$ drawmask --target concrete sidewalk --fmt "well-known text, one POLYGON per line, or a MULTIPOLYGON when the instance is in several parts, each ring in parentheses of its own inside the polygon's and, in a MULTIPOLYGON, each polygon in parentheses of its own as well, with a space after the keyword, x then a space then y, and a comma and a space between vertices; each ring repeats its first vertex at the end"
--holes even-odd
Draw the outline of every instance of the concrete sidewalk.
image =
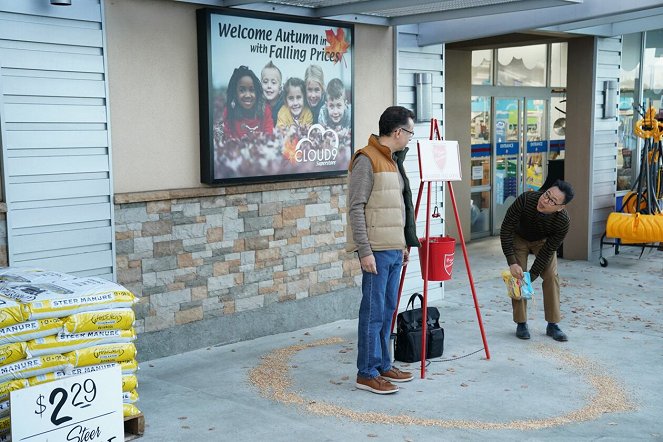
MULTIPOLYGON (((660 371, 663 366, 663 252, 649 249, 638 259, 640 249, 625 248, 603 268, 594 262, 560 260, 559 271, 562 281, 562 328, 569 336, 569 342, 559 343, 546 336, 541 298, 530 306, 530 341, 517 340, 505 287, 499 275, 506 266, 496 238, 471 243, 468 249, 491 357, 486 360, 460 248, 457 252, 453 280, 447 283, 444 301, 435 303, 440 310, 445 331, 444 357, 429 362, 424 380, 420 378, 419 364, 395 364, 416 372, 415 381, 402 384, 398 394, 382 396, 355 389, 356 320, 345 320, 308 329, 217 347, 211 347, 142 363, 138 374, 140 399, 137 404, 145 415, 146 429, 143 441, 227 441, 246 440, 303 441, 560 440, 663 440, 663 400, 660 371)), ((540 294, 540 281, 535 281, 535 289, 540 294)))

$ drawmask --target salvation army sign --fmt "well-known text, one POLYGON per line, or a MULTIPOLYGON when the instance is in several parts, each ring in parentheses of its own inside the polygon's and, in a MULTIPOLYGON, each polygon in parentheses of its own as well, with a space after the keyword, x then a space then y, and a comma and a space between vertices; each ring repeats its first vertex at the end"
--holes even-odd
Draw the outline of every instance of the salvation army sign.
POLYGON ((298 179, 345 174, 353 151, 352 145, 353 123, 352 113, 353 93, 353 26, 322 20, 309 21, 299 18, 243 11, 200 9, 198 13, 198 36, 201 137, 201 181, 208 184, 225 184, 298 179))
POLYGON ((419 140, 418 146, 420 169, 420 176, 422 181, 459 181, 462 179, 461 172, 459 146, 457 141, 439 140, 419 140))

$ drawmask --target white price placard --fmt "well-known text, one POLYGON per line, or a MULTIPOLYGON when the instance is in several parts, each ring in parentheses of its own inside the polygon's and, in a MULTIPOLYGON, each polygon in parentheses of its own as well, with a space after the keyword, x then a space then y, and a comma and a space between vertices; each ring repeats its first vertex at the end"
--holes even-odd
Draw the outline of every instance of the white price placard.
POLYGON ((459 147, 458 141, 440 140, 420 140, 417 142, 419 157, 420 175, 421 181, 430 181, 434 182, 447 181, 458 181, 462 180, 459 147))
POLYGON ((121 376, 121 370, 119 365, 87 374, 73 376, 27 388, 10 392, 11 427, 12 441, 40 442, 51 441, 65 441, 80 442, 97 441, 120 442, 124 440, 121 376))

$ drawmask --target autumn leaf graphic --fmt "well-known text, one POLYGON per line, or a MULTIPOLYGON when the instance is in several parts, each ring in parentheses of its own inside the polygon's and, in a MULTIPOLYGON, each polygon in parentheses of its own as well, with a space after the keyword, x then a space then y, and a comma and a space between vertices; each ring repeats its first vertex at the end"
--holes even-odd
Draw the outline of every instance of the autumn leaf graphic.
POLYGON ((325 31, 327 40, 329 44, 325 48, 325 52, 328 54, 336 54, 333 58, 335 64, 343 59, 343 56, 347 51, 350 45, 349 41, 346 41, 344 31, 342 28, 338 28, 335 34, 332 28, 325 31))

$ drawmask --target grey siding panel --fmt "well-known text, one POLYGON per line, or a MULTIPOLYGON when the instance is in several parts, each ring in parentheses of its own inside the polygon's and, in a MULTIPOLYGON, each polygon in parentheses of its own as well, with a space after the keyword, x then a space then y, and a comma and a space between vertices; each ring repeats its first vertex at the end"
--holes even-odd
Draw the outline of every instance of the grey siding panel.
POLYGON ((110 180, 106 179, 100 180, 86 180, 83 186, 80 181, 61 181, 50 183, 47 186, 42 183, 22 183, 13 185, 13 200, 15 203, 28 201, 41 200, 53 200, 58 199, 87 197, 99 195, 105 195, 110 193, 110 180))
POLYGON ((13 76, 7 75, 4 79, 3 84, 4 94, 9 95, 61 97, 70 97, 105 98, 105 86, 103 81, 71 79, 67 80, 62 79, 42 78, 32 78, 20 76, 13 76))
POLYGON ((100 30, 70 27, 57 26, 53 24, 37 23, 32 23, 25 21, 19 22, 15 20, 7 20, 0 18, 0 39, 22 41, 46 43, 62 45, 89 46, 101 47, 102 43, 102 35, 100 30))
POLYGON ((95 221, 109 219, 110 215, 110 208, 108 204, 91 204, 89 205, 77 205, 58 207, 41 207, 29 209, 15 210, 13 217, 13 228, 18 229, 25 227, 65 224, 80 222, 95 221))
POLYGON ((62 131, 8 131, 6 139, 6 148, 11 150, 28 149, 72 148, 83 147, 108 147, 108 131, 62 131))
MULTIPOLYGON (((609 182, 616 180, 616 169, 603 170, 599 170, 595 169, 594 172, 594 183, 609 182)), ((614 192, 611 193, 613 200, 614 198, 614 192)))
POLYGON ((60 123, 102 123, 106 121, 106 111, 105 106, 89 106, 55 105, 23 104, 6 104, 4 109, 5 113, 5 121, 9 123, 14 122, 60 123))
POLYGON ((32 15, 38 18, 46 16, 77 20, 97 22, 101 22, 101 7, 99 0, 95 0, 83 2, 76 2, 81 4, 73 4, 69 7, 51 6, 47 3, 43 1, 21 0, 0 0, 0 11, 17 14, 16 19, 25 19, 19 14, 32 15))
POLYGON ((102 271, 98 274, 102 274, 104 269, 108 270, 113 264, 111 251, 100 251, 89 253, 80 253, 80 251, 73 249, 71 254, 56 256, 45 258, 17 260, 15 265, 26 266, 36 266, 69 273, 74 273, 90 269, 98 269, 102 271))
POLYGON ((112 186, 102 14, 103 3, 99 0, 75 1, 68 8, 54 7, 41 0, 0 0, 0 123, 7 209, 7 238, 10 264, 42 267, 82 275, 114 278, 115 264, 112 186))
POLYGON ((599 207, 601 208, 612 207, 614 203, 614 198, 612 195, 608 194, 603 194, 605 195, 595 195, 593 198, 593 207, 599 207))
POLYGON ((397 41, 399 48, 406 48, 409 54, 415 53, 426 54, 431 54, 437 56, 443 52, 443 45, 439 44, 432 45, 426 46, 418 46, 417 35, 413 33, 399 32, 397 41))
POLYGON ((615 157, 598 157, 600 158, 595 158, 594 163, 595 170, 607 169, 612 170, 615 168, 615 157))
MULTIPOLYGON (((621 62, 621 56, 620 52, 616 51, 604 51, 601 58, 599 68, 608 70, 611 73, 615 66, 619 66, 621 62)), ((601 50, 600 46, 598 50, 601 50)))
MULTIPOLYGON (((440 123, 440 131, 445 130, 442 124, 444 97, 444 45, 436 45, 419 47, 417 41, 417 34, 411 32, 409 27, 399 27, 397 34, 397 60, 398 68, 396 74, 396 98, 397 104, 415 111, 415 72, 428 73, 432 74, 432 99, 433 117, 438 119, 440 123)), ((422 292, 423 286, 417 249, 413 248, 404 283, 403 293, 422 292)), ((410 144, 410 149, 405 164, 411 184, 414 202, 416 203, 420 183, 417 151, 414 139, 410 144)), ((425 231, 427 190, 424 188, 420 210, 417 214, 417 231, 420 236, 425 236, 425 231)), ((441 183, 431 183, 431 205, 437 203, 442 204, 444 199, 444 192, 441 183)), ((415 136, 420 139, 428 139, 430 126, 429 122, 415 124, 415 136)), ((430 282, 429 287, 429 300, 441 299, 443 295, 442 284, 430 282)), ((431 222, 431 236, 440 235, 444 233, 443 225, 439 222, 431 222)), ((406 299, 402 299, 401 308, 405 307, 406 299)))
MULTIPOLYGON (((406 103, 413 106, 407 106, 413 108, 416 98, 416 91, 412 90, 404 89, 406 90, 399 90, 399 100, 402 103, 406 103)), ((431 97, 432 103, 440 103, 440 107, 444 99, 444 94, 440 91, 431 93, 431 97)), ((435 108, 435 104, 433 107, 435 108)))
MULTIPOLYGON (((600 119, 596 121, 594 126, 595 130, 599 132, 610 131, 614 133, 615 128, 614 121, 609 120, 600 119)), ((603 103, 603 97, 602 93, 596 96, 598 101, 598 96, 602 97, 601 98, 600 105, 601 107, 603 103)), ((611 141, 614 142, 614 139, 611 141)))
POLYGON ((109 170, 108 159, 106 155, 88 157, 79 157, 73 158, 64 156, 60 157, 27 157, 11 158, 7 163, 9 168, 12 168, 12 175, 16 176, 27 175, 38 175, 78 173, 92 172, 103 170, 109 170))
POLYGON ((600 51, 613 51, 621 53, 622 47, 621 38, 604 38, 599 40, 597 46, 600 51))
POLYGON ((21 249, 24 253, 39 252, 39 251, 64 249, 74 247, 88 246, 90 244, 103 244, 108 237, 112 233, 110 226, 98 228, 88 229, 79 229, 62 232, 50 232, 37 234, 21 235, 15 237, 15 245, 21 249))
POLYGON ((592 254, 597 254, 600 246, 600 239, 605 229, 607 217, 614 209, 617 172, 616 148, 618 123, 617 118, 603 119, 603 105, 604 101, 603 88, 604 81, 612 80, 619 81, 621 60, 621 37, 597 38, 597 63, 595 101, 596 109, 594 125, 594 140, 592 164, 592 193, 591 228, 592 239, 591 244, 592 254))
MULTIPOLYGON (((414 84, 414 73, 412 72, 402 70, 399 74, 397 80, 399 85, 402 84, 414 84)), ((441 76, 437 76, 432 78, 432 85, 433 89, 437 89, 442 90, 444 85, 444 78, 441 76)))
POLYGON ((19 49, 12 49, 0 48, 0 57, 2 60, 2 66, 6 68, 15 68, 54 71, 103 73, 104 69, 103 56, 67 53, 66 55, 62 53, 42 51, 27 51, 19 49))

